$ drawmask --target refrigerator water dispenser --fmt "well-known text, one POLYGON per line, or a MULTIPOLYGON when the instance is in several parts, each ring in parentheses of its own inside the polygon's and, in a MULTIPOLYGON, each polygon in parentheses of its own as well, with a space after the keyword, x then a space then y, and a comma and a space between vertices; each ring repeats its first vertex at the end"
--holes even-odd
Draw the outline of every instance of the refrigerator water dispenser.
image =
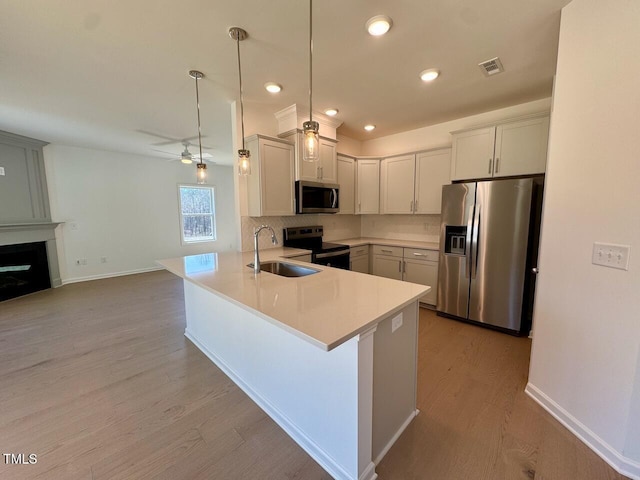
POLYGON ((467 226, 459 226, 445 225, 445 248, 444 253, 450 255, 455 255, 464 256, 466 253, 466 248, 467 226))

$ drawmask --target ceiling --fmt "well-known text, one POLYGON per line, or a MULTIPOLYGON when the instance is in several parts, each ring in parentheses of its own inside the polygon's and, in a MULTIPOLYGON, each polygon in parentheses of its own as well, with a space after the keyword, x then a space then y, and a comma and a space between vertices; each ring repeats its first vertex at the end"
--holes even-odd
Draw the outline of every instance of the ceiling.
MULTIPOLYGON (((232 164, 231 104, 238 96, 236 45, 228 36, 229 26, 241 26, 251 37, 241 43, 247 134, 255 124, 254 118, 274 118, 271 114, 292 104, 308 105, 308 2, 301 0, 144 0, 129 2, 102 0, 27 0, 1 3, 0 14, 0 129, 55 143, 165 157, 182 152, 181 139, 197 135, 194 80, 186 73, 191 69, 201 70, 206 76, 200 83, 203 141, 216 163, 232 164), (278 95, 268 94, 263 86, 266 81, 281 83, 285 89, 278 95), (169 140, 160 137, 177 140, 173 144, 155 145, 169 140)), ((339 108, 340 133, 361 141, 550 96, 555 67, 561 9, 569 0, 486 0, 479 2, 460 0, 321 0, 314 3, 314 109, 339 108), (364 27, 366 20, 381 13, 393 17, 393 28, 383 37, 370 37, 364 27), (485 78, 476 64, 496 56, 501 58, 506 72, 485 78), (430 85, 420 81, 417 74, 428 68, 439 68, 442 76, 430 85), (377 125, 376 131, 366 133, 362 128, 367 122, 377 125)))

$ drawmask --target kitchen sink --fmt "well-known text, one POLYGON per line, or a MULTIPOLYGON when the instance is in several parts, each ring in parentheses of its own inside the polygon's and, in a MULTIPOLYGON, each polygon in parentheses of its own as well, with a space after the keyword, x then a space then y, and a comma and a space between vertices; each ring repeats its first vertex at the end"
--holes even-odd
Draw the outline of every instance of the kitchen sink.
MULTIPOLYGON (((266 272, 286 277, 300 277, 318 273, 320 270, 284 262, 274 261, 260 262, 260 269, 262 272, 266 272)), ((253 268, 254 264, 252 263, 246 266, 253 268)))

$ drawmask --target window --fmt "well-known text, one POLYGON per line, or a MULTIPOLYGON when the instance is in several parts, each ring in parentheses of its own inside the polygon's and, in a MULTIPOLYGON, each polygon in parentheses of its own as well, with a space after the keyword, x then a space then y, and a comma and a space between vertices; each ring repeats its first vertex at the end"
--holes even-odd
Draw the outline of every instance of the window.
POLYGON ((212 241, 216 241, 215 216, 214 191, 213 187, 207 186, 179 186, 180 219, 182 240, 183 243, 190 243, 212 241))

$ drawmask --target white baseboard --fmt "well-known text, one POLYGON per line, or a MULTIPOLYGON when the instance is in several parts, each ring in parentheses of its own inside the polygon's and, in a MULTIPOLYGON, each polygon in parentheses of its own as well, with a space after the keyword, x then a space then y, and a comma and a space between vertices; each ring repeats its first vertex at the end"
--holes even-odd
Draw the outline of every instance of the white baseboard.
MULTIPOLYGON (((332 476, 338 480, 355 480, 321 448, 266 399, 244 382, 242 378, 219 357, 204 346, 186 329, 184 335, 216 365, 267 414, 306 452, 332 476)), ((375 465, 372 461, 358 480, 376 480, 375 465)))
POLYGON ((110 278, 114 277, 130 275, 134 274, 145 273, 164 269, 164 267, 159 266, 155 266, 146 268, 124 271, 101 274, 82 277, 75 277, 67 279, 63 279, 61 284, 63 285, 82 282, 87 281, 110 278))
POLYGON ((420 412, 416 408, 403 423, 398 430, 392 437, 382 450, 374 460, 375 465, 378 465, 381 461, 398 439, 411 422, 416 416, 420 412))
POLYGON ((360 476, 358 480, 375 480, 379 477, 375 471, 376 464, 374 462, 370 462, 366 469, 364 471, 360 476))
POLYGON ((529 382, 524 390, 527 394, 599 456, 619 473, 635 480, 640 480, 640 463, 623 456, 612 447, 539 389, 529 382))

